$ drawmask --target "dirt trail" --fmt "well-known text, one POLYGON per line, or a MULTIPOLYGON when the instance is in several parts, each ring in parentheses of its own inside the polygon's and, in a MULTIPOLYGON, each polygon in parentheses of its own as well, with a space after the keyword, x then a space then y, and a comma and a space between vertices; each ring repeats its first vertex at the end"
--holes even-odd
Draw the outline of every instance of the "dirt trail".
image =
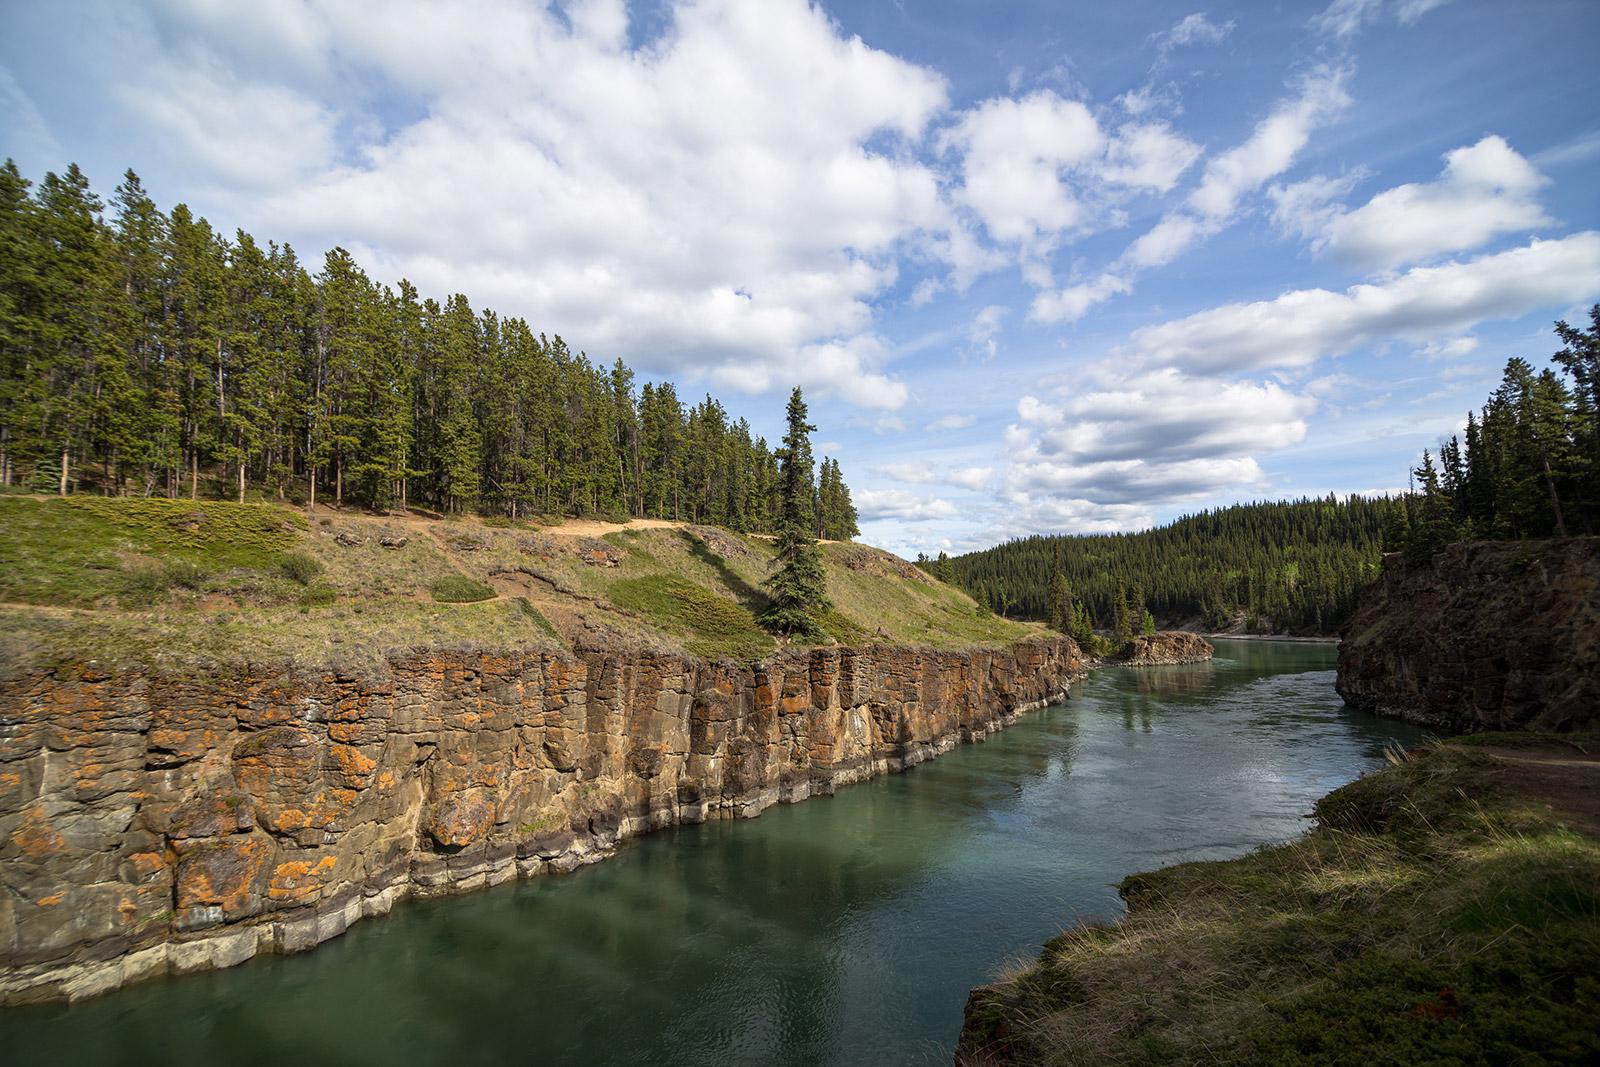
POLYGON ((1492 757, 1503 767, 1502 783, 1507 792, 1541 802, 1571 829, 1600 837, 1600 751, 1586 751, 1576 744, 1552 742, 1538 745, 1482 746, 1476 750, 1492 757))

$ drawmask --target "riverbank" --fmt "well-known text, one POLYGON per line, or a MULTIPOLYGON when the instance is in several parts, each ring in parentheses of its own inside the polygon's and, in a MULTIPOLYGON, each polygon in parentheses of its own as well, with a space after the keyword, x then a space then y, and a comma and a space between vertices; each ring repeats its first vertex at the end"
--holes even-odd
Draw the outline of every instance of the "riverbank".
POLYGON ((1380 764, 1385 744, 1421 741, 1405 723, 1348 713, 1330 687, 1332 651, 1318 646, 1218 643, 1215 662, 1189 666, 1091 671, 1065 701, 1021 716, 1006 729, 898 774, 883 775, 819 799, 769 808, 757 819, 715 820, 635 837, 602 863, 440 899, 411 899, 307 954, 259 956, 238 968, 137 984, 93 1000, 0 1009, 10 1062, 234 1062, 242 1049, 263 1062, 284 1062, 314 1047, 353 1065, 404 1062, 500 1063, 526 1058, 530 1033, 553 1062, 619 1067, 642 1063, 947 1064, 953 1054, 968 991, 1011 957, 1035 954, 1067 916, 1113 920, 1124 911, 1114 885, 1130 873, 1182 859, 1227 858, 1302 833, 1314 799, 1380 764))
POLYGON ((970 995, 957 1063, 964 1065, 1188 1062, 1233 1063, 1583 1063, 1600 1055, 1600 984, 1593 967, 1600 949, 1600 738, 1485 734, 1415 749, 1384 770, 1335 791, 1316 804, 1317 829, 1299 841, 1232 861, 1185 864, 1127 878, 1119 885, 1129 913, 1120 923, 1076 927, 1047 942, 1037 961, 970 995))

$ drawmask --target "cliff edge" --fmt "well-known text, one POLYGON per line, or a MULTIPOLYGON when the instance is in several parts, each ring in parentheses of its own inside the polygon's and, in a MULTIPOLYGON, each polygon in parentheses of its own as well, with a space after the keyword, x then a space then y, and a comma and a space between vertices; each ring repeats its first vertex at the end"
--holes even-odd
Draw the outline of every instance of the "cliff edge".
POLYGON ((1338 655, 1337 690, 1350 706, 1448 732, 1521 729, 1564 731, 1591 728, 1600 722, 1600 538, 1575 538, 1557 541, 1471 542, 1448 546, 1427 562, 1414 563, 1387 556, 1382 577, 1363 593, 1358 609, 1344 629, 1338 655))

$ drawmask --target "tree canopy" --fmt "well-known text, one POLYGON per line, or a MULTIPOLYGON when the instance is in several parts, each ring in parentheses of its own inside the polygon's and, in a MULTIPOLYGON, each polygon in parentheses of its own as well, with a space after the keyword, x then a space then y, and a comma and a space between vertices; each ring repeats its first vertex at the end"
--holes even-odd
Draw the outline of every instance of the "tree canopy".
MULTIPOLYGON (((475 307, 463 293, 431 300, 404 279, 392 288, 371 278, 348 251, 336 247, 314 268, 302 264, 291 246, 220 233, 182 204, 163 214, 130 170, 106 206, 75 165, 32 186, 9 159, 0 170, 0 484, 49 491, 239 497, 253 491, 285 499, 385 508, 406 505, 516 517, 532 513, 667 518, 768 532, 785 525, 780 454, 712 396, 690 403, 668 382, 635 384, 635 373, 619 359, 608 366, 518 318, 475 307)), ((805 529, 835 540, 857 535, 856 513, 837 461, 824 458, 820 479, 802 493, 805 529)))
POLYGON ((1508 360, 1500 384, 1479 412, 1468 412, 1464 431, 1440 445, 1437 456, 1427 449, 1412 474, 1415 491, 1404 514, 1390 532, 1391 545, 1414 557, 1425 557, 1447 543, 1476 539, 1515 539, 1594 534, 1600 523, 1600 336, 1600 305, 1593 305, 1587 331, 1559 321, 1554 328, 1564 347, 1551 356, 1554 366, 1537 372, 1525 359, 1508 360))

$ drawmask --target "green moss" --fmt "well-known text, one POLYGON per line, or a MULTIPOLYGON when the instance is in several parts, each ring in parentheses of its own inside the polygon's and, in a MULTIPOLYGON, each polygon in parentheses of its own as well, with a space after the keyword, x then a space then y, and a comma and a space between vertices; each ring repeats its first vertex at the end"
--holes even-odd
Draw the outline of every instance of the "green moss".
POLYGON ((108 597, 140 603, 155 602, 176 586, 196 587, 199 574, 213 574, 233 569, 269 572, 283 554, 297 545, 307 524, 300 514, 276 506, 178 500, 74 497, 44 499, 9 496, 0 498, 0 525, 7 533, 0 541, 0 598, 15 602, 62 605, 87 605, 108 597))
POLYGON ((450 575, 435 580, 430 586, 430 593, 435 601, 443 603, 467 603, 493 599, 496 595, 494 589, 485 583, 459 575, 450 575))
POLYGON ((623 579, 612 584, 609 591, 612 602, 623 608, 637 613, 664 630, 683 639, 686 650, 694 655, 711 659, 727 657, 748 661, 758 659, 775 648, 773 639, 764 632, 749 609, 731 598, 717 595, 685 579, 669 575, 651 575, 644 577, 623 579))

